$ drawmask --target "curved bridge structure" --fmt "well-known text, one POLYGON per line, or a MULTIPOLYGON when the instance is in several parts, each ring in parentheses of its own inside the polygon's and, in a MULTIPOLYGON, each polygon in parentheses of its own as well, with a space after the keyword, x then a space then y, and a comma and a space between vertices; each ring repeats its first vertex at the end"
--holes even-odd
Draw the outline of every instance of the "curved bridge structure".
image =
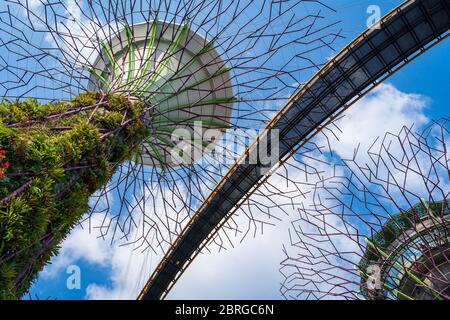
MULTIPOLYGON (((271 121, 262 135, 269 137, 272 129, 279 129, 279 140, 280 164, 283 163, 333 119, 353 104, 368 92, 395 72, 448 36, 450 27, 450 0, 408 0, 382 18, 378 26, 367 30, 361 34, 332 59, 306 84, 299 91, 271 121)), ((258 139, 231 168, 200 208, 168 251, 139 295, 138 299, 163 299, 192 261, 242 203, 269 177, 262 164, 249 164, 247 160, 258 150, 258 139)))

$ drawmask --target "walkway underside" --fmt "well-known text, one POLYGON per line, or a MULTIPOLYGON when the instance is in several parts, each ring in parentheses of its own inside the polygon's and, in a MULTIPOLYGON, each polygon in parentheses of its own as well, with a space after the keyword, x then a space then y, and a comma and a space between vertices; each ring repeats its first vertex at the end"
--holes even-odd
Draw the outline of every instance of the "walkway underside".
MULTIPOLYGON (((379 29, 367 30, 346 47, 311 79, 272 120, 267 129, 279 129, 280 146, 280 159, 284 161, 336 115, 344 110, 377 85, 414 58, 422 53, 447 36, 450 25, 450 0, 410 0, 396 8, 383 18, 379 29)), ((239 206, 267 177, 262 171, 263 167, 257 164, 246 164, 246 160, 257 150, 255 143, 246 153, 242 159, 234 165, 205 202, 200 208, 167 253, 140 294, 139 299, 163 299, 179 277, 195 257, 227 219, 239 206)))

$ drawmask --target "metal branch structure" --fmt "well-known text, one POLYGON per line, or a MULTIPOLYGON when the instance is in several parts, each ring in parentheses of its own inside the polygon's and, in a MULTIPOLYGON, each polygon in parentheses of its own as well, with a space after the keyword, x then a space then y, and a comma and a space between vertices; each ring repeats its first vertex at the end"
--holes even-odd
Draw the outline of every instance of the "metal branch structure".
POLYGON ((449 137, 449 118, 433 123, 418 133, 412 128, 405 127, 398 133, 387 133, 375 142, 365 154, 356 152, 354 157, 336 166, 332 174, 324 177, 312 189, 311 198, 298 208, 298 215, 291 225, 291 245, 285 248, 286 257, 280 269, 285 279, 280 291, 287 299, 359 299, 450 300, 450 257, 449 240, 450 222, 449 175, 450 164, 448 155, 449 137))
POLYGON ((299 151, 313 137, 368 92, 405 65, 441 41, 449 35, 450 21, 450 0, 412 0, 407 1, 390 12, 374 27, 363 32, 325 65, 311 80, 306 83, 272 119, 261 134, 234 164, 217 185, 176 240, 159 265, 140 294, 138 299, 163 299, 192 261, 228 221, 251 197, 267 180, 273 172, 299 151), (250 162, 257 158, 262 145, 272 154, 276 153, 279 159, 275 166, 260 161, 250 162), (278 139, 272 139, 276 133, 278 139), (276 145, 270 141, 277 141, 276 145))
MULTIPOLYGON (((303 0, 280 1, 164 0, 141 1, 7 0, 0 3, 0 118, 1 201, 0 246, 2 296, 17 297, 24 293, 38 272, 55 252, 58 243, 77 222, 98 231, 101 238, 133 245, 139 250, 160 253, 166 252, 241 154, 275 113, 310 75, 323 66, 317 62, 320 50, 329 50, 340 37, 336 24, 325 17, 334 11, 319 1, 303 0), (37 229, 29 227, 31 212, 37 212, 40 203, 41 210, 53 208, 43 214, 37 229), (72 219, 61 224, 54 216, 62 207, 72 219), (17 225, 24 225, 26 229, 18 232, 17 225)), ((247 212, 240 217, 247 223, 237 223, 231 219, 212 244, 220 249, 237 234, 241 239, 278 220, 262 204, 250 203, 247 212)))
POLYGON ((321 1, 303 0, 278 1, 192 0, 177 1, 155 0, 140 1, 118 0, 93 1, 57 0, 7 0, 0 3, 0 94, 4 99, 0 105, 0 208, 1 214, 0 285, 8 288, 0 293, 10 297, 20 296, 55 251, 58 244, 77 222, 97 232, 101 238, 164 256, 140 294, 139 299, 164 298, 195 257, 205 248, 223 249, 237 238, 241 240, 281 220, 274 212, 285 213, 284 206, 295 206, 298 200, 278 187, 274 180, 280 179, 295 186, 296 192, 302 193, 303 185, 287 172, 293 168, 307 176, 319 174, 303 158, 318 148, 309 140, 326 128, 350 106, 382 81, 448 36, 450 24, 450 0, 408 0, 384 17, 377 26, 364 32, 324 65, 319 62, 322 51, 331 51, 341 37, 336 24, 327 18, 334 11, 321 1), (38 228, 20 229, 30 224, 31 212, 41 212, 38 228), (65 209, 70 220, 57 216, 61 208, 65 209))

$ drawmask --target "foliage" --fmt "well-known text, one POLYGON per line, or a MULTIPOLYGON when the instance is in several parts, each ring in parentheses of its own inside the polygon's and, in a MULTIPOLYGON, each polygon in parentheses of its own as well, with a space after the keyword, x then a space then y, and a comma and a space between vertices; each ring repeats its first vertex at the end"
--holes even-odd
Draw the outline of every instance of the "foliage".
POLYGON ((58 245, 82 216, 89 210, 88 201, 90 196, 110 179, 116 164, 132 157, 138 144, 147 134, 146 129, 139 116, 144 107, 141 103, 132 102, 125 98, 113 95, 105 97, 97 93, 83 93, 69 102, 55 102, 42 104, 34 100, 27 100, 20 102, 2 101, 0 105, 0 299, 16 299, 25 293, 37 274, 58 250, 58 245), (126 120, 132 120, 128 125, 122 125, 126 120), (87 108, 97 104, 99 108, 87 108))

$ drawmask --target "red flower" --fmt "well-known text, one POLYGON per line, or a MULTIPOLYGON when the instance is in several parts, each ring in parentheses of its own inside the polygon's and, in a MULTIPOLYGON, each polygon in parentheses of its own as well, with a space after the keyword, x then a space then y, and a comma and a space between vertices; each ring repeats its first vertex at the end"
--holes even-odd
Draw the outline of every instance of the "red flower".
POLYGON ((5 162, 4 164, 3 162, 3 167, 5 168, 9 168, 10 167, 10 163, 9 162, 5 162))
POLYGON ((0 150, 0 155, 5 155, 7 152, 4 150, 0 150))
POLYGON ((2 169, 0 169, 0 179, 3 179, 4 177, 4 173, 2 169))

